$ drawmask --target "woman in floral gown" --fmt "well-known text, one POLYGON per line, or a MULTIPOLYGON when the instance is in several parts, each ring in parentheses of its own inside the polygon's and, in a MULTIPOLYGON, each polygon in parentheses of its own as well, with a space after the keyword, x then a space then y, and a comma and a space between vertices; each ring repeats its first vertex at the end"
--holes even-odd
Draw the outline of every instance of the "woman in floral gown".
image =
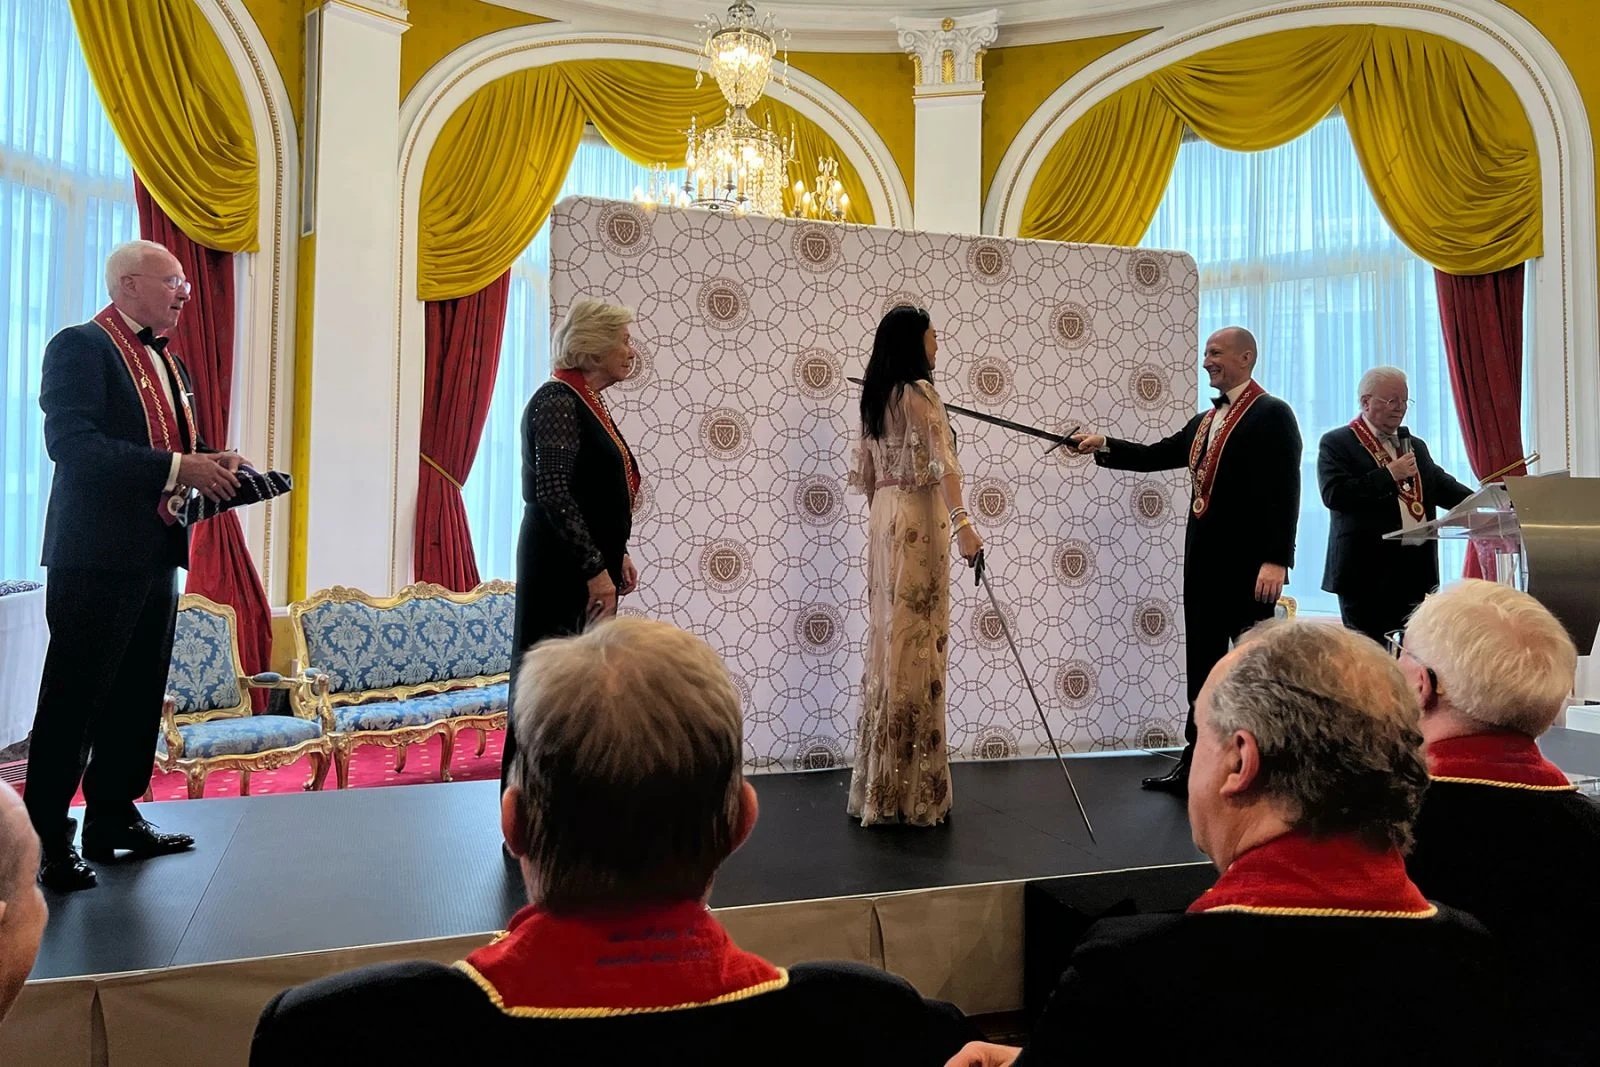
POLYGON ((862 681, 863 702, 847 811, 865 826, 884 821, 930 826, 943 820, 952 802, 945 725, 946 671, 949 642, 949 540, 953 530, 961 556, 971 564, 983 544, 962 502, 960 469, 946 413, 930 379, 937 352, 936 334, 925 309, 897 306, 880 321, 864 381, 861 403, 862 429, 849 483, 867 496, 870 510, 867 576, 870 621, 862 681))

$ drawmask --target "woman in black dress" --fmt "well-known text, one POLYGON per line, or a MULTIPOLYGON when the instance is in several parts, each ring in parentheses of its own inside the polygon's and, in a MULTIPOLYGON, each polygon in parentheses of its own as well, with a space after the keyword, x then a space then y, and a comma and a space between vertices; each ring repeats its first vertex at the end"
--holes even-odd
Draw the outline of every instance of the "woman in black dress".
MULTIPOLYGON (((599 393, 629 375, 633 363, 629 326, 635 316, 631 309, 592 299, 578 299, 552 335, 553 379, 533 393, 522 419, 522 489, 525 505, 518 544, 513 656, 511 662, 511 704, 514 709, 519 663, 525 651, 546 638, 580 632, 591 620, 615 615, 618 597, 633 592, 638 576, 627 550, 640 477, 636 462, 599 393)), ((502 790, 517 752, 513 716, 508 716, 502 763, 502 790)))

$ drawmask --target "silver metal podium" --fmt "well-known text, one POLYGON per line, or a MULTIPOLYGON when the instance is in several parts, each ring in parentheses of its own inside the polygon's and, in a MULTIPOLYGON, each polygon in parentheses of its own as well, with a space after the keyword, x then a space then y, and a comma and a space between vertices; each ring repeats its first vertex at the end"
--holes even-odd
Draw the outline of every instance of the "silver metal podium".
POLYGON ((1582 656, 1590 655, 1600 626, 1600 478, 1576 478, 1563 471, 1536 476, 1510 476, 1488 485, 1446 514, 1416 528, 1385 535, 1389 539, 1413 545, 1440 539, 1466 539, 1478 558, 1485 575, 1528 592, 1548 608, 1566 627, 1582 656))

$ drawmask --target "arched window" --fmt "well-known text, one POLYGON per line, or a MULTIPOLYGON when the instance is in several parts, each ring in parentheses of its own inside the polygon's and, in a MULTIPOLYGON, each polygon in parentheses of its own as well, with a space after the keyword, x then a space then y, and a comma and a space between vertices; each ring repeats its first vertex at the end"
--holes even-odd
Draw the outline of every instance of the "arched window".
POLYGON ((0 0, 0 578, 37 577, 44 517, 52 468, 44 447, 39 394, 43 352, 51 336, 65 326, 87 320, 107 302, 101 266, 113 246, 139 236, 131 164, 112 129, 90 78, 66 0, 0 0))
MULTIPOLYGON (((1199 341, 1225 325, 1243 325, 1255 334, 1260 348, 1256 379, 1295 409, 1304 443, 1297 563, 1287 590, 1304 612, 1338 614, 1337 598, 1320 590, 1330 521, 1316 481, 1317 446, 1322 433, 1346 424, 1358 414, 1357 384, 1364 371, 1377 365, 1397 365, 1407 373, 1413 406, 1406 419, 1411 432, 1426 441, 1437 463, 1466 485, 1474 485, 1448 375, 1433 270, 1397 239, 1373 199, 1342 117, 1336 113, 1287 145, 1259 153, 1232 152, 1195 138, 1183 143, 1170 186, 1142 243, 1148 247, 1186 250, 1197 259, 1200 277, 1199 341)), ((1461 542, 1443 543, 1440 574, 1445 581, 1461 576, 1465 548, 1461 542)), ((1524 437, 1529 440, 1530 404, 1524 399, 1524 437)), ((1210 395, 1201 372, 1201 399, 1210 395)))
MULTIPOLYGON (((521 485, 521 414, 531 394, 551 376, 549 340, 553 327, 549 299, 549 228, 548 221, 512 267, 505 336, 490 410, 475 463, 462 491, 479 571, 483 578, 515 578, 515 549, 523 508, 521 485)), ((648 183, 649 169, 634 163, 591 131, 581 142, 558 198, 587 196, 626 200, 648 183)))

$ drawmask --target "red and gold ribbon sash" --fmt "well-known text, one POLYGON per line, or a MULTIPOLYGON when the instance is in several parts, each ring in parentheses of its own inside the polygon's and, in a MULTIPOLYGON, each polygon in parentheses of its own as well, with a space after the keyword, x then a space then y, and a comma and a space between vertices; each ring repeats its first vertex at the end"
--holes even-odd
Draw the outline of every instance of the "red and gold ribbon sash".
POLYGON ((1284 916, 1386 918, 1429 918, 1438 912, 1409 878, 1399 849, 1374 852, 1351 834, 1317 838, 1297 830, 1273 839, 1239 856, 1213 886, 1187 909, 1190 914, 1213 912, 1240 912, 1284 916))
MULTIPOLYGON (((171 354, 163 350, 158 356, 169 372, 174 398, 181 410, 187 434, 178 425, 177 416, 160 385, 151 379, 149 350, 128 327, 126 322, 113 305, 108 305, 91 320, 105 331, 114 343, 133 382, 144 412, 150 446, 163 451, 183 453, 191 451, 195 424, 194 416, 183 388, 183 379, 171 354)), ((158 498, 157 513, 167 525, 174 524, 189 494, 185 488, 180 491, 164 492, 158 498)))
POLYGON ((527 1018, 593 1018, 670 1011, 727 1003, 783 988, 788 982, 787 972, 750 953, 740 950, 703 904, 687 901, 626 915, 554 915, 536 906, 525 907, 514 916, 505 935, 457 964, 505 1014, 527 1018))
MULTIPOLYGON (((1398 457, 1391 457, 1362 417, 1356 417, 1349 425, 1361 444, 1381 468, 1386 468, 1398 457)), ((1398 484, 1398 492, 1411 515, 1420 520, 1425 517, 1426 509, 1423 500, 1423 489, 1419 471, 1418 476, 1398 484)))
POLYGON ((1210 435, 1210 429, 1217 413, 1215 408, 1205 413, 1198 427, 1191 446, 1188 466, 1191 474, 1193 515, 1200 518, 1207 510, 1224 446, 1231 433, 1253 402, 1266 392, 1252 379, 1230 405, 1222 424, 1214 435, 1210 435))
POLYGON ((629 489, 630 504, 636 503, 642 480, 632 453, 618 431, 606 406, 596 390, 590 387, 579 370, 558 370, 553 373, 553 379, 562 382, 572 388, 600 422, 619 450, 622 457, 629 489))
POLYGON ((1577 789, 1559 768, 1544 757, 1534 739, 1520 734, 1497 732, 1445 739, 1428 745, 1426 752, 1431 778, 1435 781, 1493 786, 1534 791, 1571 792, 1577 789))

